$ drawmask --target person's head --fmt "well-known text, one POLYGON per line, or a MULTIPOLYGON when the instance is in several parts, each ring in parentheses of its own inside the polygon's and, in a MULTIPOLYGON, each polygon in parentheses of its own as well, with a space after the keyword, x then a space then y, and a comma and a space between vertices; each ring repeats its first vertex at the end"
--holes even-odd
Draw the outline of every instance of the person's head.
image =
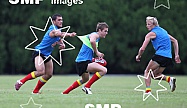
POLYGON ((63 20, 61 15, 59 14, 54 14, 52 17, 53 24, 57 26, 58 28, 62 27, 63 20))
POLYGON ((155 17, 148 16, 147 18, 146 16, 146 26, 149 31, 153 29, 155 26, 159 26, 157 18, 155 17))
POLYGON ((105 37, 108 33, 108 29, 109 27, 106 22, 98 22, 96 28, 96 32, 98 32, 98 33, 101 38, 105 38, 105 37))

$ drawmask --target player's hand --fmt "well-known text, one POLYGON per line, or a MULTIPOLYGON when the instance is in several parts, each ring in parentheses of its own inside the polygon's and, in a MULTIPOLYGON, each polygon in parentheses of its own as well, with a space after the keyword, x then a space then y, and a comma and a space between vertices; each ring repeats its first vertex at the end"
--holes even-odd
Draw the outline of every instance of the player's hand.
POLYGON ((55 47, 57 43, 57 42, 56 42, 51 45, 53 47, 55 47))
POLYGON ((136 57, 136 61, 139 62, 140 62, 141 56, 137 55, 136 57))
POLYGON ((64 44, 59 44, 59 48, 60 50, 65 48, 65 44, 63 43, 64 44))
POLYGON ((175 62, 177 63, 181 63, 181 61, 179 55, 176 55, 175 58, 175 62))
POLYGON ((60 40, 57 42, 55 43, 59 45, 59 48, 60 50, 65 48, 65 45, 63 41, 61 40, 60 40))
POLYGON ((70 32, 70 37, 73 37, 77 35, 75 34, 77 33, 73 32, 71 34, 70 32))
POLYGON ((97 56, 103 58, 104 56, 104 54, 98 51, 96 54, 97 56))

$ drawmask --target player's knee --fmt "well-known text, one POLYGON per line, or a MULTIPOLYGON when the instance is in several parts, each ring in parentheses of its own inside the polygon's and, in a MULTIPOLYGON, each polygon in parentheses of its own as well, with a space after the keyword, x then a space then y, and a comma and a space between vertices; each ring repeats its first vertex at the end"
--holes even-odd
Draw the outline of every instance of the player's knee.
POLYGON ((38 76, 36 77, 41 76, 45 74, 45 70, 37 70, 37 73, 36 71, 35 76, 38 76))
POLYGON ((144 70, 144 74, 148 73, 148 71, 146 70, 144 70))
POLYGON ((148 75, 149 71, 150 70, 145 69, 147 70, 144 70, 144 75, 148 75))
POLYGON ((102 72, 103 72, 103 76, 104 75, 107 73, 107 68, 105 67, 102 72))

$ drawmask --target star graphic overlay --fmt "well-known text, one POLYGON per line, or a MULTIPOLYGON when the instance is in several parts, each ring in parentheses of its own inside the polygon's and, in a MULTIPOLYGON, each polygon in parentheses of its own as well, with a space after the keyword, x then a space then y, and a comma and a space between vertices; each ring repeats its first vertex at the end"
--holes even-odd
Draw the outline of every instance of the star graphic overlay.
POLYGON ((161 3, 161 4, 157 5, 157 0, 155 0, 155 2, 154 2, 154 9, 156 9, 162 6, 168 9, 170 9, 170 3, 169 3, 169 0, 167 0, 167 6, 161 3), (156 5, 157 5, 157 6, 156 5))
POLYGON ((34 26, 30 26, 30 29, 33 34, 35 38, 35 40, 27 45, 25 48, 26 50, 30 50, 39 51, 39 55, 40 57, 40 52, 41 54, 40 50, 39 50, 32 48, 28 47, 30 46, 36 42, 37 40, 38 42, 38 39, 33 29, 36 29, 40 31, 46 31, 47 26, 50 20, 55 30, 58 30, 67 29, 63 38, 61 38, 61 42, 62 41, 69 45, 70 47, 71 48, 67 48, 59 50, 60 58, 60 62, 56 60, 53 56, 49 55, 50 56, 46 57, 47 58, 41 62, 41 61, 39 58, 38 65, 40 65, 45 62, 45 60, 46 60, 50 57, 58 64, 61 66, 62 64, 62 57, 61 52, 64 51, 71 50, 75 49, 75 47, 64 39, 66 35, 70 28, 70 26, 67 26, 62 28, 56 29, 52 21, 52 19, 53 18, 49 17, 44 28, 44 29, 39 28, 34 26))
POLYGON ((41 108, 43 106, 40 104, 36 104, 31 96, 29 100, 26 104, 21 104, 20 107, 23 108, 25 108, 22 106, 26 106, 30 104, 30 101, 33 101, 31 102, 35 105, 33 106, 38 106, 38 108, 41 108))
POLYGON ((161 91, 166 91, 167 89, 167 88, 160 84, 164 76, 163 75, 156 77, 155 78, 153 72, 150 68, 148 75, 146 77, 139 75, 137 75, 137 76, 140 81, 142 83, 135 88, 133 89, 137 91, 142 91, 143 93, 143 101, 144 101, 150 96, 152 96, 155 100, 159 101, 159 99, 158 92, 161 91), (146 97, 145 94, 146 96, 145 90, 139 89, 137 88, 140 88, 143 84, 142 80, 141 79, 141 78, 148 79, 148 76, 151 74, 153 77, 153 79, 161 78, 159 82, 158 81, 158 85, 162 87, 163 89, 156 90, 156 97, 151 93, 149 93, 146 97))

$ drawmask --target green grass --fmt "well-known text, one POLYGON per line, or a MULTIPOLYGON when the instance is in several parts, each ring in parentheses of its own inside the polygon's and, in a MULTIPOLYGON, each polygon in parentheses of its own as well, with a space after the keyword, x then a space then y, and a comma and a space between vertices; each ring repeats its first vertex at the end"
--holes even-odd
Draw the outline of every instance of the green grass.
MULTIPOLYGON (((177 88, 175 92, 171 93, 167 82, 163 81, 160 83, 167 88, 167 91, 159 92, 159 102, 150 96, 146 101, 143 101, 142 96, 142 92, 135 91, 134 88, 140 84, 140 82, 136 76, 137 75, 129 76, 124 75, 118 76, 107 75, 93 84, 92 89, 93 95, 87 95, 82 91, 80 87, 76 89, 69 94, 65 95, 59 94, 64 90, 72 84, 75 80, 79 78, 78 76, 61 76, 53 76, 48 82, 42 89, 42 94, 38 95, 32 95, 31 93, 37 83, 37 79, 29 81, 24 84, 19 91, 14 90, 14 85, 16 81, 24 76, 0 76, 0 108, 21 108, 19 104, 26 104, 31 97, 33 98, 34 102, 38 104, 42 104, 42 108, 85 108, 85 104, 92 104, 96 106, 96 104, 120 104, 122 108, 187 108, 187 83, 186 85, 187 76, 176 76, 177 80, 177 88)), ((155 95, 154 89, 161 89, 161 87, 157 85, 158 81, 152 81, 153 93, 155 95)), ((24 108, 38 108, 38 106, 34 106, 30 103, 28 106, 24 106, 24 108)), ((145 89, 144 85, 139 88, 145 89)))

